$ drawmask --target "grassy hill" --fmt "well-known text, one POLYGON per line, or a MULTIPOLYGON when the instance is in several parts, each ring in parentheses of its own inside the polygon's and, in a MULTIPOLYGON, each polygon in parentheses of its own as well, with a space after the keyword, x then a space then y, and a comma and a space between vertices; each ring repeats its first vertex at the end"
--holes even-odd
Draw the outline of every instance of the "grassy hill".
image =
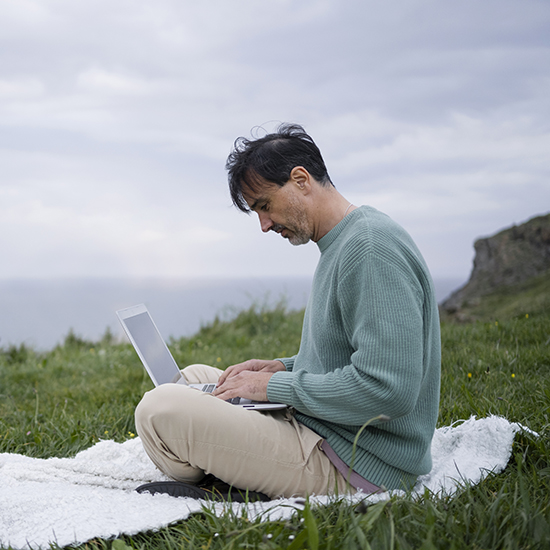
MULTIPOLYGON (((89 549, 130 548, 155 550, 245 548, 397 549, 550 548, 550 314, 548 310, 548 281, 541 281, 522 290, 522 302, 516 302, 518 295, 497 299, 498 315, 473 323, 442 323, 442 387, 439 427, 475 415, 482 417, 493 413, 521 423, 538 432, 541 436, 517 435, 510 462, 503 474, 489 476, 476 487, 465 487, 454 499, 425 494, 421 499, 399 498, 367 508, 336 503, 326 507, 298 513, 291 521, 255 523, 233 516, 218 518, 207 511, 159 531, 111 541, 97 539, 81 547, 89 549)), ((143 393, 153 387, 130 344, 115 342, 108 332, 100 342, 89 342, 69 333, 63 345, 42 354, 23 346, 0 349, 0 452, 19 453, 34 457, 71 456, 104 438, 122 441, 135 436, 133 412, 143 393)), ((214 321, 191 338, 172 339, 170 346, 180 365, 201 361, 223 367, 251 357, 268 358, 292 355, 298 350, 303 312, 289 312, 282 306, 270 310, 258 306, 242 312, 231 322, 214 321)))
POLYGON ((450 315, 441 308, 440 312, 441 318, 446 321, 492 321, 502 319, 508 319, 527 315, 531 316, 550 313, 550 270, 543 274, 518 284, 511 286, 502 287, 491 293, 469 301, 463 306, 457 314, 450 315))

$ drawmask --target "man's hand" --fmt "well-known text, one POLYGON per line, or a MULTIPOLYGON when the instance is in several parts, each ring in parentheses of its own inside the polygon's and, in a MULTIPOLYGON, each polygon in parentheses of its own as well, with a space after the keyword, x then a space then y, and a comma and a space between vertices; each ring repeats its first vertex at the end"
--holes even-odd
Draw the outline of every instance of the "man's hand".
POLYGON ((271 361, 254 359, 228 367, 219 379, 214 395, 224 400, 231 399, 235 397, 241 397, 259 401, 267 401, 267 386, 270 379, 274 372, 286 370, 284 366, 280 361, 275 360, 271 361))

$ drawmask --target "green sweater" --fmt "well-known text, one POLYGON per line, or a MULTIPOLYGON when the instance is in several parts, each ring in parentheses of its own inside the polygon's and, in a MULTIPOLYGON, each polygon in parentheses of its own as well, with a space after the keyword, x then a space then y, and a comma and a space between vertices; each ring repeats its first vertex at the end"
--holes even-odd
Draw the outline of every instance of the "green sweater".
POLYGON ((410 236, 387 216, 370 207, 363 206, 350 213, 317 243, 321 252, 305 314, 301 344, 297 356, 281 359, 287 369, 274 374, 268 383, 267 394, 270 401, 287 403, 297 409, 296 418, 324 438, 343 461, 370 482, 388 489, 412 488, 418 475, 428 473, 431 468, 431 443, 438 415, 441 359, 438 309, 428 268, 410 236), (353 455, 353 442, 362 425, 380 414, 390 418, 386 421, 375 421, 362 432, 353 455))

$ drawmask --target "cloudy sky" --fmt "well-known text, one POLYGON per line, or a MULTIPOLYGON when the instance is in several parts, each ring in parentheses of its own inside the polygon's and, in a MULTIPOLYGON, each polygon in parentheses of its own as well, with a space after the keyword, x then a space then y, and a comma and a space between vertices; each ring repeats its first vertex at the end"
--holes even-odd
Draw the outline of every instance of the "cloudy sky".
POLYGON ((475 239, 550 210, 550 2, 546 0, 393 0, 266 0, 0 0, 0 279, 76 277, 193 278, 312 274, 318 257, 317 246, 292 247, 277 234, 262 235, 255 217, 244 215, 231 206, 223 166, 236 136, 260 135, 282 121, 301 122, 322 149, 331 177, 340 191, 355 204, 369 204, 391 215, 411 233, 423 252, 435 278, 468 278, 475 239))

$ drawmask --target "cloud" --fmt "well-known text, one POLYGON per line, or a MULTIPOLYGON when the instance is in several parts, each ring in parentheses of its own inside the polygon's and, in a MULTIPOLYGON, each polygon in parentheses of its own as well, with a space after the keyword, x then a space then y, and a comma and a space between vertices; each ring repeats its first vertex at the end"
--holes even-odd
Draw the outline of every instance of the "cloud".
POLYGON ((146 95, 155 91, 155 85, 142 78, 129 75, 118 74, 98 68, 90 68, 78 74, 76 84, 77 88, 87 91, 96 92, 100 94, 118 94, 127 96, 138 95, 146 95))
POLYGON ((35 78, 30 78, 22 78, 4 79, 0 80, 0 99, 3 101, 8 101, 16 99, 27 99, 36 97, 42 95, 44 91, 44 87, 42 82, 35 78))
POLYGON ((260 124, 272 129, 279 120, 303 123, 322 149, 330 173, 341 192, 355 202, 372 204, 392 215, 414 235, 435 274, 467 276, 471 263, 473 239, 541 212, 550 203, 548 150, 550 143, 550 69, 548 65, 550 9, 546 1, 494 0, 453 3, 425 0, 378 2, 277 0, 263 3, 250 0, 195 2, 174 0, 132 1, 7 0, 0 4, 0 29, 4 46, 0 51, 0 155, 3 174, 0 184, 1 278, 25 276, 193 276, 224 275, 311 274, 319 254, 314 246, 294 248, 277 236, 260 234, 256 221, 231 209, 223 166, 234 139, 260 124))

